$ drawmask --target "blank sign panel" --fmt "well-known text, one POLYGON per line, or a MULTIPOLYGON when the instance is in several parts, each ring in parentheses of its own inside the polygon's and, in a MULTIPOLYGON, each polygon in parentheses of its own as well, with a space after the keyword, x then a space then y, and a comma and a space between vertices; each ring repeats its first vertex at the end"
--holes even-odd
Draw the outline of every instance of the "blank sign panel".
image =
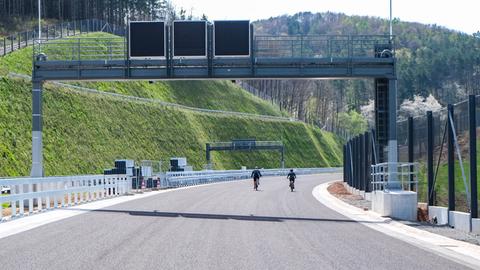
POLYGON ((214 56, 250 56, 250 21, 214 21, 214 56))
POLYGON ((165 26, 164 22, 130 22, 129 27, 129 54, 130 58, 145 59, 165 58, 165 26))
POLYGON ((207 57, 207 40, 206 33, 207 21, 174 21, 173 26, 173 57, 207 57))

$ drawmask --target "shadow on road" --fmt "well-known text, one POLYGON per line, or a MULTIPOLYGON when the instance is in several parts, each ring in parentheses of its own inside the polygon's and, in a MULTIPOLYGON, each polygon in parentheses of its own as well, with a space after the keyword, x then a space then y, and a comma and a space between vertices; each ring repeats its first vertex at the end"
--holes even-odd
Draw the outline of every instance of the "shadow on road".
MULTIPOLYGON (((358 222, 353 220, 347 219, 339 219, 319 218, 297 217, 282 217, 268 216, 246 215, 218 214, 192 213, 171 212, 149 211, 124 210, 104 209, 91 210, 85 209, 71 209, 74 210, 87 211, 105 213, 124 214, 128 214, 132 216, 160 217, 175 218, 181 217, 185 218, 200 219, 229 220, 255 221, 272 222, 297 221, 318 222, 328 222, 351 223, 386 223, 382 221, 366 221, 358 222)), ((66 208, 61 210, 67 210, 66 208)))

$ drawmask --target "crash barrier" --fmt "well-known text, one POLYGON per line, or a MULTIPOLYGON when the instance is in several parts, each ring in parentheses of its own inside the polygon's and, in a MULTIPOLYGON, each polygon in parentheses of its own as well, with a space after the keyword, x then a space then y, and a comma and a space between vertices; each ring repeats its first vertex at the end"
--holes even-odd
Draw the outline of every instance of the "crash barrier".
POLYGON ((131 191, 131 179, 125 175, 80 175, 78 176, 40 177, 10 178, 0 178, 0 185, 11 192, 0 197, 0 222, 2 219, 4 206, 10 209, 10 217, 22 217, 26 212, 30 214, 54 208, 66 207, 92 201, 123 195, 131 191))
MULTIPOLYGON (((178 187, 196 185, 222 181, 231 181, 251 178, 252 170, 221 170, 217 171, 209 170, 203 171, 179 172, 167 172, 166 175, 162 181, 162 187, 169 187, 167 188, 178 187)), ((297 175, 301 175, 325 173, 341 173, 343 168, 301 168, 299 169, 294 169, 294 171, 297 175)), ((260 169, 262 176, 286 176, 290 169, 260 169)))
MULTIPOLYGON (((5 220, 2 213, 4 209, 11 211, 4 215, 13 218, 23 217, 26 213, 30 214, 58 208, 71 206, 93 201, 159 188, 173 188, 225 181, 247 179, 251 177, 251 170, 208 170, 204 171, 172 172, 156 175, 148 179, 139 179, 138 184, 135 177, 124 175, 86 175, 74 176, 7 178, 0 178, 0 185, 11 192, 0 197, 0 221, 5 220)), ((342 168, 303 168, 294 170, 297 175, 328 173, 340 173, 342 168)), ((262 176, 286 176, 290 170, 287 169, 261 169, 262 176)))

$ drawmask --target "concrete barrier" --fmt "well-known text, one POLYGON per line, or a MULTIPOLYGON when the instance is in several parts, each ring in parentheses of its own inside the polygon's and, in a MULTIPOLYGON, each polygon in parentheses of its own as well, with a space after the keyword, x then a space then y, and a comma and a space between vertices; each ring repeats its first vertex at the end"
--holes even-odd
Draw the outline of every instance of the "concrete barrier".
POLYGON ((448 208, 444 207, 433 206, 429 206, 428 209, 429 219, 432 220, 435 218, 436 218, 438 226, 439 225, 444 225, 448 224, 448 208))
POLYGON ((470 213, 461 212, 457 211, 449 211, 449 226, 453 227, 457 230, 465 232, 470 232, 470 213))
POLYGON ((383 216, 388 216, 399 219, 413 221, 417 220, 417 194, 416 192, 397 190, 392 190, 387 192, 379 190, 372 192, 372 210, 377 213, 383 216))
POLYGON ((476 218, 472 219, 472 233, 474 233, 480 235, 480 218, 476 218))

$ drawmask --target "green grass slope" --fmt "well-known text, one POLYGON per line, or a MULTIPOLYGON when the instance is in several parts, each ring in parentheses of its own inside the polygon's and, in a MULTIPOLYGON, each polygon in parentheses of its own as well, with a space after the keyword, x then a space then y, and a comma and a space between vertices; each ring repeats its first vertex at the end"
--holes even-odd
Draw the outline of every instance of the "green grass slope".
MULTIPOLYGON (((211 141, 224 141, 236 138, 254 137, 260 140, 282 140, 286 146, 286 167, 304 167, 337 166, 341 165, 340 145, 333 135, 299 122, 269 121, 250 118, 201 113, 163 107, 159 105, 125 101, 112 97, 95 94, 83 94, 46 84, 44 94, 44 154, 46 175, 59 175, 101 173, 103 168, 111 167, 114 159, 119 158, 165 160, 173 156, 185 156, 195 169, 201 169, 205 163, 205 143, 211 141)), ((30 82, 2 77, 0 81, 0 176, 28 175, 31 159, 31 86, 30 82)), ((278 167, 280 156, 277 152, 261 152, 213 153, 213 160, 217 169, 231 169, 245 166, 278 167)))
MULTIPOLYGON (((104 91, 140 97, 158 99, 163 101, 176 103, 188 106, 209 109, 234 111, 265 115, 280 116, 287 116, 287 114, 282 112, 275 106, 249 93, 230 81, 170 81, 149 83, 148 81, 114 82, 109 81, 107 82, 83 82, 74 84, 104 91)), ((32 48, 29 47, 10 54, 4 57, 0 57, 0 74, 4 74, 10 72, 31 75, 32 71, 32 48)), ((98 45, 99 48, 106 50, 105 38, 119 38, 105 33, 90 33, 82 36, 89 38, 98 45)), ((58 52, 58 47, 46 45, 43 51, 48 55, 54 56, 56 54, 66 55, 66 52, 58 52)), ((76 38, 67 38, 66 41, 76 42, 76 38)))

